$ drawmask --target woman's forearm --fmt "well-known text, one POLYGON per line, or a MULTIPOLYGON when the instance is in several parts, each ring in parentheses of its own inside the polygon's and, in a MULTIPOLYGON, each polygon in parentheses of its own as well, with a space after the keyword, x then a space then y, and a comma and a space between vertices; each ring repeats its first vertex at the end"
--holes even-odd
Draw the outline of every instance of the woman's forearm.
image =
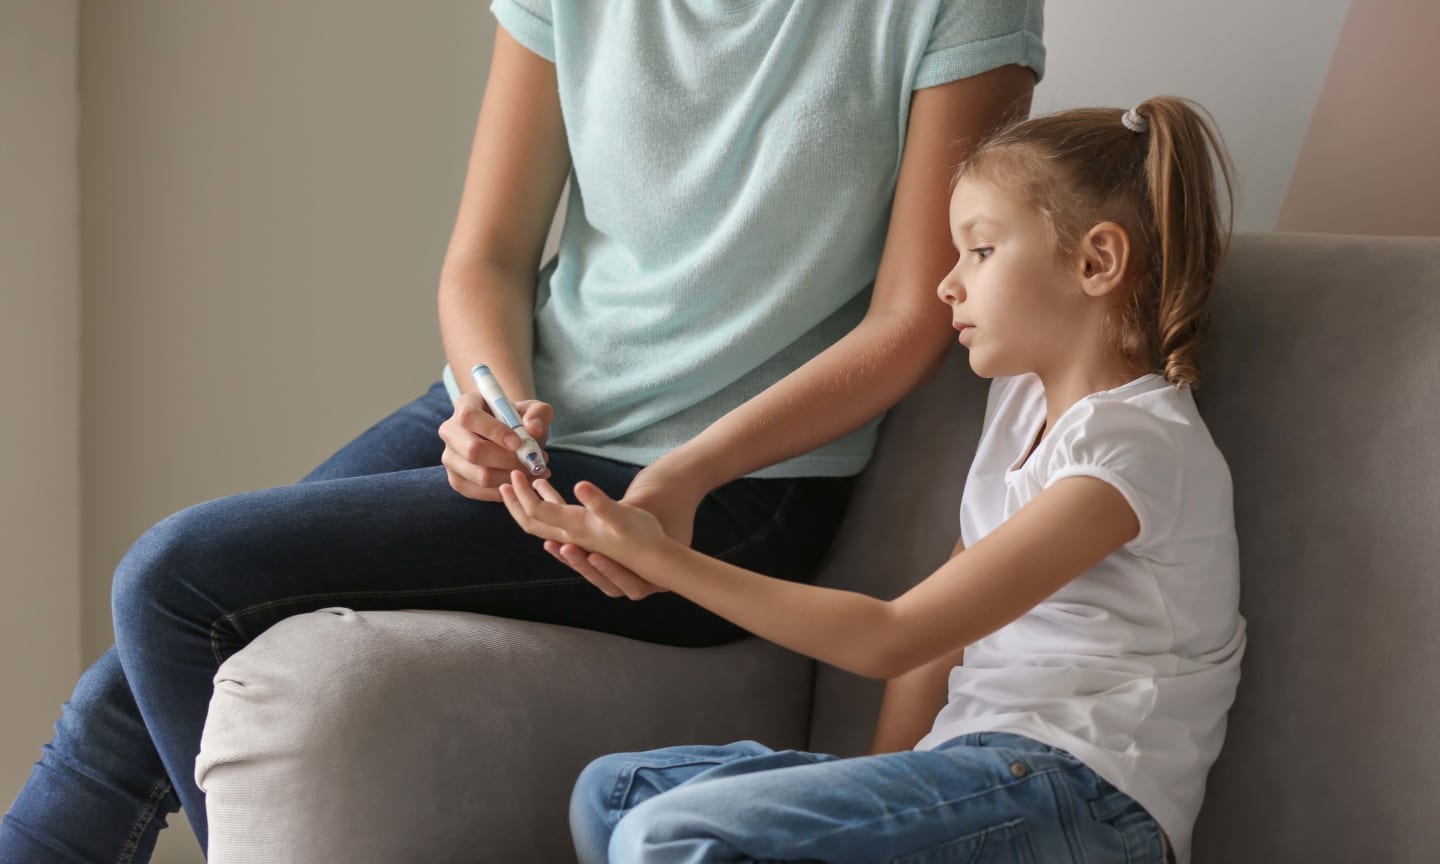
POLYGON ((461 264, 447 264, 441 277, 438 298, 440 328, 446 357, 462 391, 474 390, 468 371, 477 363, 484 363, 489 366, 513 402, 537 398, 533 378, 533 310, 536 274, 533 270, 519 270, 488 262, 468 262, 461 264))
POLYGON ((932 371, 951 343, 948 311, 937 301, 933 310, 921 307, 910 312, 867 316, 855 329, 813 359, 716 422, 691 441, 666 456, 665 461, 714 488, 756 470, 808 452, 851 431, 893 406, 932 371))

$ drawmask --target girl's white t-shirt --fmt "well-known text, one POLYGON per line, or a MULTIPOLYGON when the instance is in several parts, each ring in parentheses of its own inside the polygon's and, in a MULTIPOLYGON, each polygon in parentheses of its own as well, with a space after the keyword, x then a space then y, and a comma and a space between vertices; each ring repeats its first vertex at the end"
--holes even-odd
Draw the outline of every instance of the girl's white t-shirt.
POLYGON ((963 494, 959 521, 965 546, 973 545, 1049 486, 1068 476, 1094 476, 1118 489, 1134 509, 1141 528, 1136 538, 1013 622, 970 645, 949 678, 949 701, 916 749, 931 749, 960 735, 982 731, 1011 731, 1068 751, 1146 808, 1168 834, 1179 864, 1189 861, 1192 828, 1203 798, 1206 776, 1220 749, 1238 681, 1246 626, 1239 612, 1238 558, 1230 472, 1197 410, 1189 387, 1175 388, 1155 373, 1081 399, 1067 410, 1024 462, 1046 419, 1045 395, 1037 375, 995 379, 990 389, 983 431, 963 494))

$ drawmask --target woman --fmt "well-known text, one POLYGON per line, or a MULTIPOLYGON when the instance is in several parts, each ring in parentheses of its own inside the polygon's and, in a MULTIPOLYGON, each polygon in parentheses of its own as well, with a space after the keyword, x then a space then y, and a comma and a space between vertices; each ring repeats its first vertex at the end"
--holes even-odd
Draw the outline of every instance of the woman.
MULTIPOLYGON (((955 258, 944 227, 951 167, 978 136, 1027 103, 1043 66, 1038 1, 843 3, 700 0, 660 5, 497 0, 492 9, 500 24, 465 187, 439 290, 441 330, 451 368, 487 363, 524 415, 558 481, 585 480, 656 515, 673 538, 742 566, 790 579, 809 579, 837 527, 850 481, 868 458, 879 416, 925 376, 949 344, 948 316, 932 291, 955 258), (546 230, 567 175, 573 180, 559 256, 536 277, 546 230)), ((0 862, 146 860, 165 814, 182 805, 205 846, 205 799, 191 777, 217 666, 280 618, 328 606, 459 609, 571 625, 669 644, 702 645, 737 639, 744 631, 670 593, 635 604, 611 604, 581 576, 598 572, 572 548, 544 548, 513 525, 497 494, 516 458, 468 382, 439 385, 362 435, 296 485, 221 498, 171 515, 141 537, 116 570, 114 601, 117 646, 83 675, 44 755, 0 829, 0 862)))

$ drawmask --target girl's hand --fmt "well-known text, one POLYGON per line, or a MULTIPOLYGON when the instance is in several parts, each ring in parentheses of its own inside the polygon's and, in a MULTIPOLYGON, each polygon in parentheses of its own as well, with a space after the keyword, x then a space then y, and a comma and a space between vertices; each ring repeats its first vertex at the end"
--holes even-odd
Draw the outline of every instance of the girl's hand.
MULTIPOLYGON (((686 546, 690 546, 696 512, 707 491, 687 482, 688 474, 668 470, 663 459, 640 471, 633 479, 622 502, 652 513, 658 518, 667 536, 686 546)), ((610 586, 606 593, 617 597, 621 592, 635 600, 664 589, 653 585, 599 550, 595 550, 580 543, 546 540, 545 547, 548 552, 604 590, 610 586)))
MULTIPOLYGON (((463 393, 455 400, 453 416, 439 426, 439 435, 446 444, 441 458, 452 488, 467 498, 484 501, 500 501, 499 486, 507 480, 510 471, 520 464, 520 458, 515 451, 522 443, 514 431, 492 415, 478 393, 463 393)), ((543 450, 553 418, 553 406, 537 400, 525 400, 514 404, 524 425, 543 450)), ((540 476, 549 477, 549 469, 540 476)))
MULTIPOLYGON (((500 486, 501 497, 516 523, 528 533, 558 544, 570 544, 596 551, 592 557, 603 557, 599 550, 614 556, 623 556, 630 559, 647 544, 665 540, 665 532, 659 520, 646 510, 611 499, 595 485, 586 481, 577 484, 574 491, 582 506, 567 505, 562 496, 545 480, 530 480, 523 472, 513 471, 510 483, 500 486)), ((635 601, 661 589, 608 559, 615 569, 613 578, 580 571, 610 597, 626 596, 635 601)))

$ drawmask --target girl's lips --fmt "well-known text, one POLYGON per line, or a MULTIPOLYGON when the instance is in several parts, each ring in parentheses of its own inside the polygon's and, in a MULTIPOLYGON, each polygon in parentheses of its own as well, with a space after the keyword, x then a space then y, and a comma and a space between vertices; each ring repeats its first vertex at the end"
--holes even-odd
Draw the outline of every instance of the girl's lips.
POLYGON ((968 345, 968 339, 975 328, 973 324, 957 323, 953 325, 959 334, 958 338, 961 343, 968 345))

